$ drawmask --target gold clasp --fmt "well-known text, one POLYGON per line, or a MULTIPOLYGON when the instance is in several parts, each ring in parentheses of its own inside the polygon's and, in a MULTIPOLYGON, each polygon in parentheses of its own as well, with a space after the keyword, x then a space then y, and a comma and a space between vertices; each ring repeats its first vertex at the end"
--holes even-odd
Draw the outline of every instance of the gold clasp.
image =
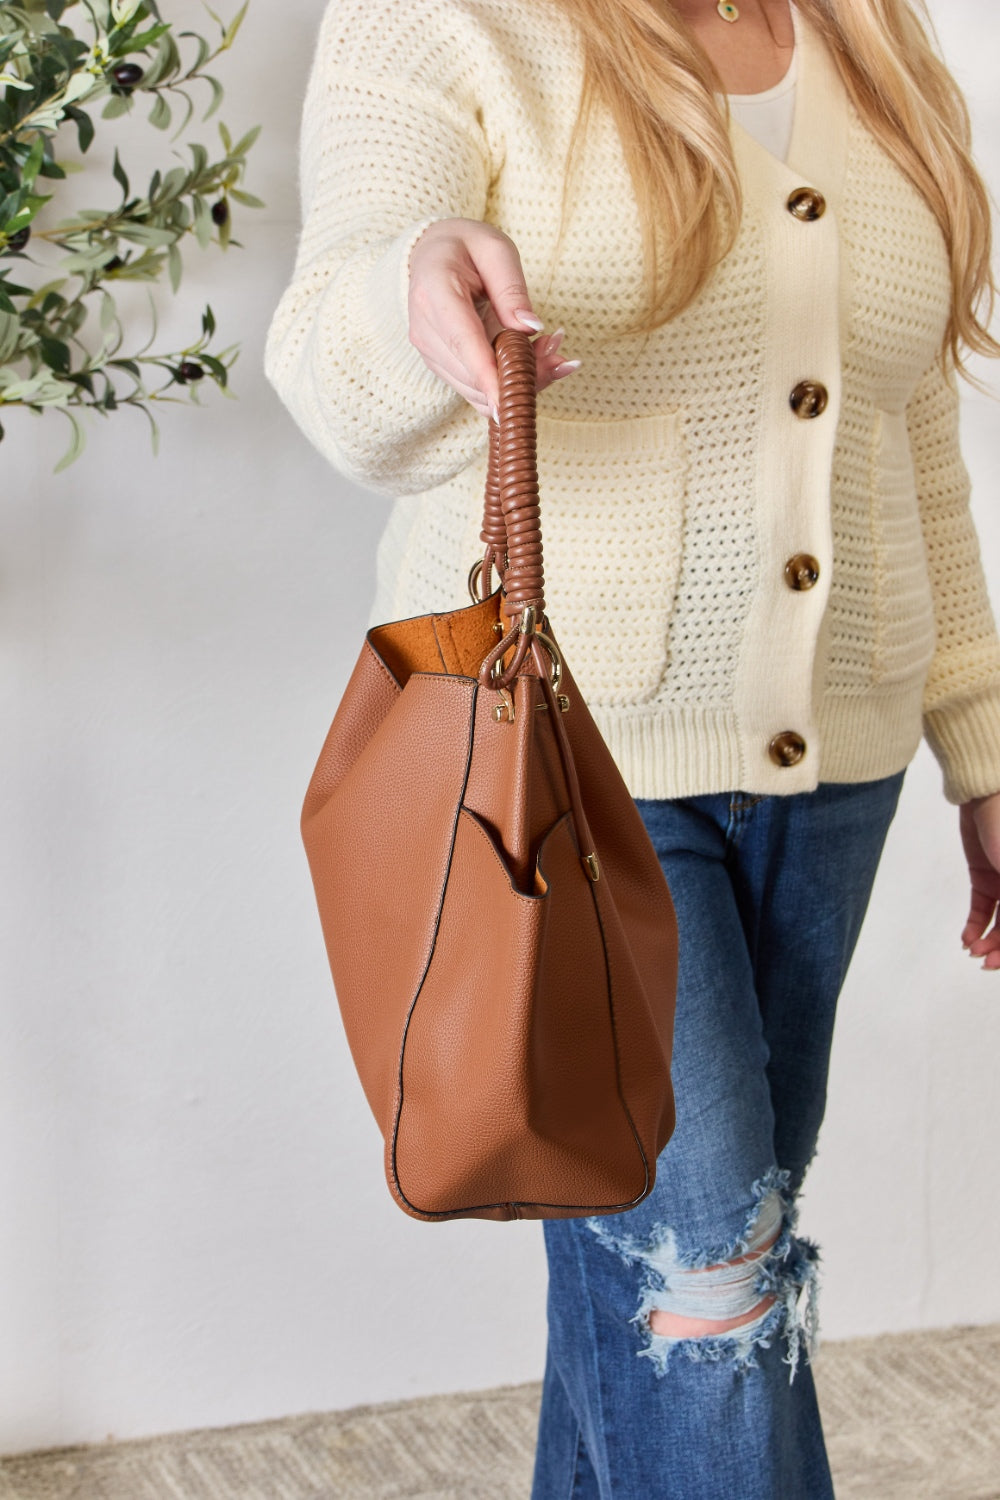
POLYGON ((506 688, 500 687, 498 691, 502 701, 494 707, 493 714, 494 720, 498 723, 514 723, 515 713, 514 700, 510 691, 506 688))

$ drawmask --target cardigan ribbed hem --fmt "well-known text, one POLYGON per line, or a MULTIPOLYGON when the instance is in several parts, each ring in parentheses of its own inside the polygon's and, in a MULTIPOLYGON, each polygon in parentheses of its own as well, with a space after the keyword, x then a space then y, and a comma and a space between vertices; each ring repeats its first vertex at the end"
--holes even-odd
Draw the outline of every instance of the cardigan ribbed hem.
POLYGON ((743 774, 737 720, 732 713, 693 708, 635 709, 602 709, 589 704, 590 711, 633 797, 656 799, 681 797, 716 791, 740 789, 743 774))
POLYGON ((748 771, 737 716, 731 712, 685 708, 604 709, 590 705, 590 711, 613 756, 633 797, 655 799, 679 798, 711 793, 742 791, 757 795, 783 795, 813 790, 821 782, 863 782, 889 776, 905 768, 916 753, 922 734, 919 700, 911 683, 890 691, 881 690, 857 697, 828 697, 819 707, 816 729, 802 761, 794 767, 762 766, 756 756, 754 770, 748 771))

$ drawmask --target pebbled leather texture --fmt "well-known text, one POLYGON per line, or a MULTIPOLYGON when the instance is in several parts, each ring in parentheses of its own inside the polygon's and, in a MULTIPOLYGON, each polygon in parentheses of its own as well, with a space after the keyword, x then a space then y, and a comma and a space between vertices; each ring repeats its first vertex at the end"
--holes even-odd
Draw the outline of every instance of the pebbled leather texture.
POLYGON ((647 1195, 675 1120, 670 1071, 677 965, 677 930, 669 891, 637 808, 565 665, 557 693, 569 696, 569 712, 561 712, 549 680, 550 654, 519 623, 529 606, 547 635, 534 430, 534 358, 529 337, 506 330, 496 341, 501 383, 500 424, 491 423, 491 457, 484 512, 484 581, 495 563, 504 587, 464 609, 387 623, 369 631, 312 775, 302 810, 301 828, 343 1023, 366 1096, 384 1138, 386 1182, 400 1207, 417 1219, 570 1217, 622 1211, 647 1195), (495 717, 503 686, 513 705, 513 720, 495 717), (601 873, 594 882, 582 859, 594 853, 601 873))

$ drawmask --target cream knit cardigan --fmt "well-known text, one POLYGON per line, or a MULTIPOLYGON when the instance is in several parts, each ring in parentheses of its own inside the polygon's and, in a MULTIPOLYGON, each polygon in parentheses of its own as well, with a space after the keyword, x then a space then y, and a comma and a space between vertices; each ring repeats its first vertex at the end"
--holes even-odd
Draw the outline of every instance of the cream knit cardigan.
POLYGON ((540 396, 539 447, 548 610, 553 631, 634 796, 664 798, 727 790, 782 794, 887 775, 907 765, 925 731, 953 802, 1000 790, 1000 652, 968 508, 968 478, 958 448, 957 386, 936 364, 950 298, 943 237, 922 199, 861 124, 818 37, 801 17, 798 96, 787 164, 731 125, 746 204, 738 243, 693 306, 645 341, 618 335, 643 287, 640 227, 627 169, 609 116, 592 133, 561 254, 555 246, 567 150, 583 77, 578 42, 557 7, 544 0, 332 0, 323 22, 303 113, 301 168, 304 222, 293 278, 272 318, 264 367, 308 438, 347 477, 397 498, 381 541, 371 623, 466 604, 468 567, 478 554, 487 424, 425 366, 407 338, 408 253, 425 227, 438 218, 467 217, 499 224, 519 248, 535 308, 550 330, 562 323, 583 369, 540 396), (794 415, 788 395, 803 378, 825 384, 828 408, 809 421, 794 415), (818 220, 800 221, 786 209, 789 192, 802 185, 821 190, 829 207, 818 220), (799 552, 819 560, 820 580, 806 592, 787 586, 784 563, 799 552), (801 735, 807 750, 797 765, 777 766, 768 747, 786 729, 801 735))

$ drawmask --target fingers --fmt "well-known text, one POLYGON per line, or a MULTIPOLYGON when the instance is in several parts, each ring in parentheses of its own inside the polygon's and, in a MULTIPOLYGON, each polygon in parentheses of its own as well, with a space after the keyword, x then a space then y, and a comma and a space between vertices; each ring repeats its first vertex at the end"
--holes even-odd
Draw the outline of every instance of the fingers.
MULTIPOLYGON (((508 237, 492 227, 475 221, 447 220, 430 225, 412 249, 410 264, 410 339, 430 369, 463 396, 483 416, 489 416, 499 400, 496 364, 492 344, 496 334, 504 327, 540 333, 543 324, 532 309, 518 252, 508 237)), ((560 350, 565 332, 561 330, 535 342, 539 390, 575 372, 580 362, 565 359, 560 350)))
POLYGON ((531 307, 517 250, 508 237, 491 226, 467 220, 443 220, 429 226, 411 250, 409 304, 411 341, 434 371, 468 399, 471 391, 478 410, 487 412, 498 403, 498 385, 495 360, 491 344, 492 329, 486 323, 535 331, 542 326, 531 307))
POLYGON ((544 325, 533 309, 519 254, 515 245, 507 236, 495 231, 475 236, 473 253, 484 296, 492 309, 497 326, 487 331, 491 338, 502 328, 520 329, 540 334, 544 325))
POLYGON ((982 968, 988 971, 1000 970, 1000 931, 993 929, 990 934, 967 945, 967 950, 972 957, 983 960, 982 968))
POLYGON ((468 289, 443 281, 429 287, 417 286, 411 292, 411 341, 433 371, 485 413, 497 401, 497 380, 495 358, 482 321, 475 309, 468 289))
POLYGON ((469 385, 461 379, 456 378, 435 361, 425 355, 425 362, 430 370, 450 385, 484 418, 489 418, 493 413, 484 392, 469 385))
POLYGON ((990 971, 1000 969, 1000 795, 971 800, 960 807, 960 828, 963 847, 969 868, 971 891, 969 914, 962 932, 962 942, 970 955, 983 961, 982 967, 990 971))
POLYGON ((538 391, 543 390, 558 380, 567 378, 580 368, 582 361, 565 359, 562 347, 565 336, 565 330, 561 328, 548 337, 536 339, 535 344, 538 391))
POLYGON ((485 338, 482 323, 473 314, 472 318, 456 318, 456 324, 461 324, 461 331, 455 330, 448 339, 430 322, 421 335, 420 351, 428 367, 457 391, 483 416, 488 416, 495 401, 496 373, 493 353, 485 338))
POLYGON ((962 943, 972 957, 984 959, 983 967, 991 970, 1000 968, 1000 924, 998 920, 998 906, 996 894, 974 886, 971 894, 969 915, 962 933, 962 943))

